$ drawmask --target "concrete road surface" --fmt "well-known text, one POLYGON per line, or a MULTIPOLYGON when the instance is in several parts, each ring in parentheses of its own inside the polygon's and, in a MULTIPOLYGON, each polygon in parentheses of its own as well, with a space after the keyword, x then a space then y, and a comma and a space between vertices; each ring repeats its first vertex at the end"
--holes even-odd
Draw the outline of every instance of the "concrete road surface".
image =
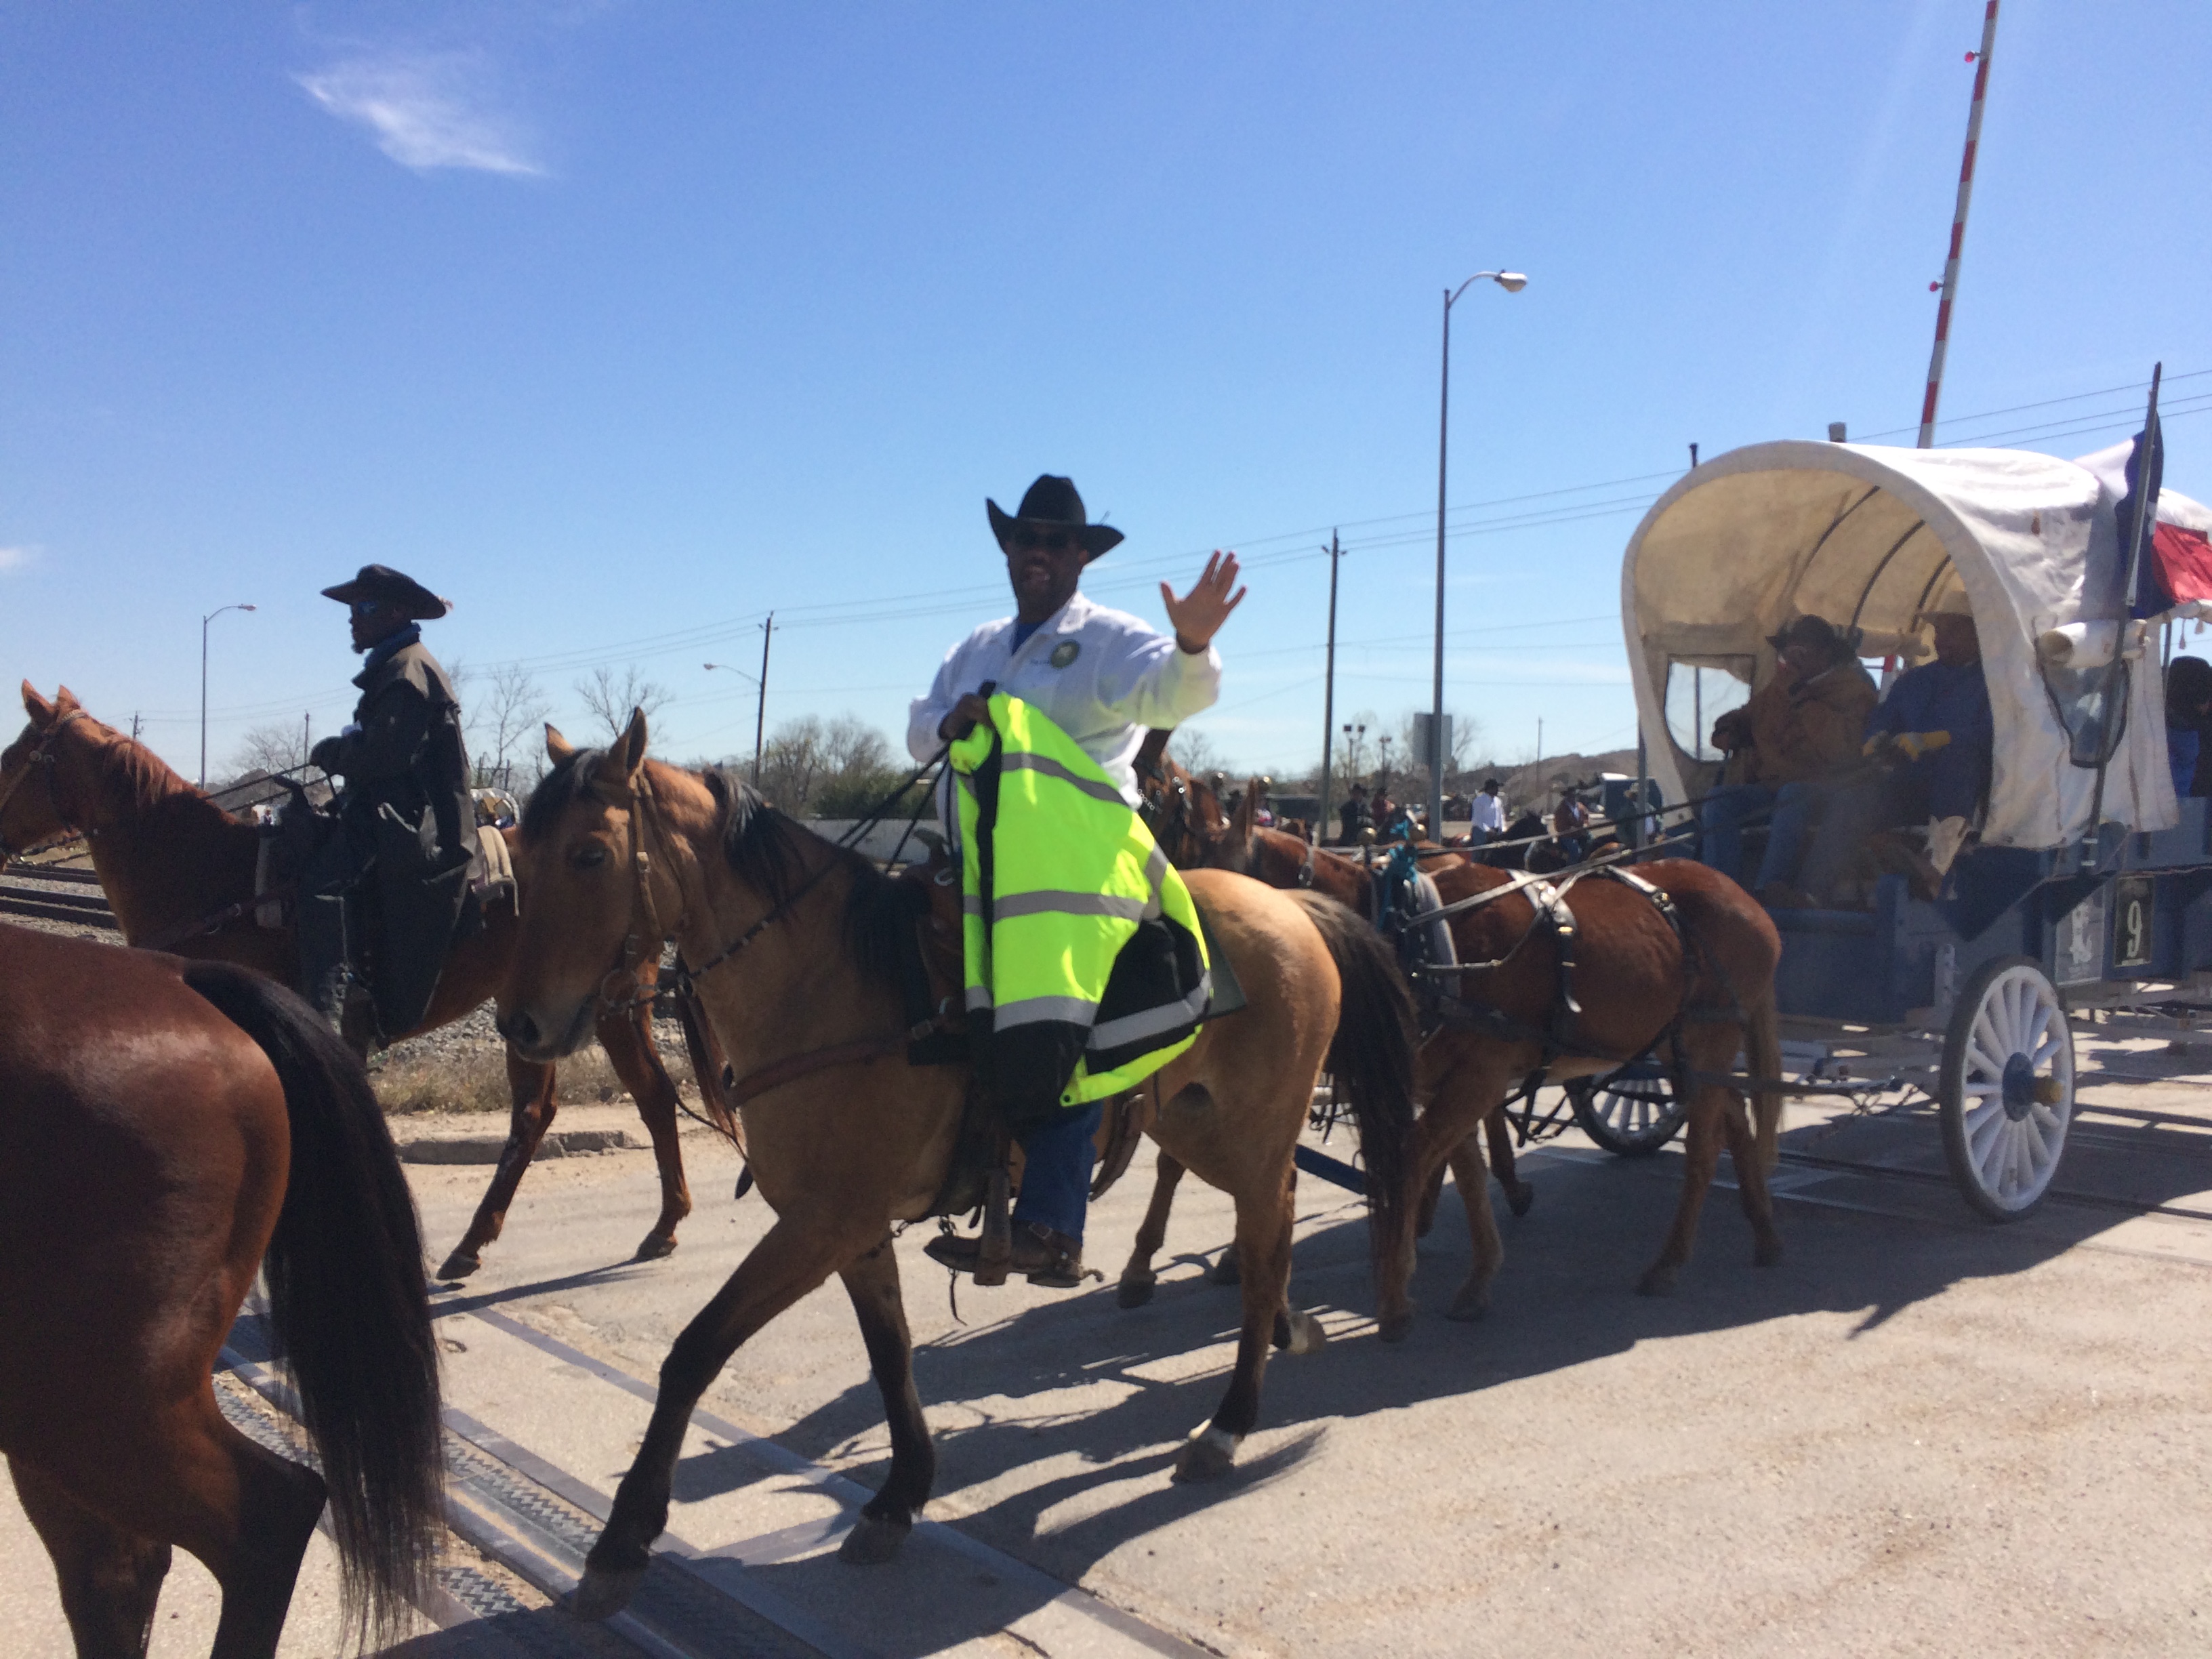
MULTIPOLYGON (((1671 1213, 1680 1158, 1611 1159, 1572 1137, 1524 1160, 1540 1194, 1528 1217, 1503 1219, 1509 1255, 1488 1320, 1462 1327, 1441 1317, 1468 1256, 1460 1206, 1448 1195, 1416 1279, 1422 1315, 1403 1347, 1376 1343, 1360 1212, 1343 1193, 1303 1180, 1294 1294, 1330 1331, 1326 1350, 1270 1367, 1262 1418, 1234 1477, 1208 1486, 1172 1484, 1171 1458, 1226 1386, 1237 1303, 1202 1273, 1230 1231, 1225 1202, 1186 1181, 1155 1302, 1122 1312, 1109 1288, 1151 1183, 1148 1154, 1093 1214, 1090 1256, 1109 1282, 1083 1293, 963 1288, 956 1315, 917 1228, 900 1242, 921 1389, 940 1456, 934 1521, 891 1568, 849 1570, 833 1559, 855 1481, 872 1488, 887 1459, 881 1412, 842 1291, 818 1291, 739 1352, 708 1395, 679 1468, 671 1534, 828 1651, 887 1656, 1151 1653, 1461 1655, 2186 1653, 2212 1650, 2212 1119, 2197 1060, 2142 1043, 2082 1045, 2087 1101, 2060 1183, 2074 1194, 2006 1229, 1973 1220, 1948 1184, 1931 1114, 1858 1119, 1793 1104, 1779 1212, 1788 1256, 1759 1271, 1732 1191, 1717 1191, 1679 1294, 1656 1302, 1631 1293, 1671 1213)), ((438 1298, 450 1401, 584 1488, 611 1495, 634 1451, 666 1345, 766 1227, 761 1199, 731 1200, 735 1157, 697 1133, 685 1139, 698 1206, 670 1261, 629 1261, 655 1208, 650 1158, 630 1152, 537 1168, 481 1273, 438 1298)), ((0 1510, 0 1624, 34 1652, 64 1651, 46 1562, 11 1504, 0 1510)), ((433 1261, 458 1237, 487 1170, 414 1169, 433 1261)), ((204 1653, 212 1619, 205 1575, 180 1564, 163 1606, 155 1654, 204 1653)), ((326 1542, 318 1540, 284 1651, 330 1652, 335 1603, 326 1542)), ((526 1595, 501 1626, 514 1652, 568 1616, 526 1595)), ((422 1638, 413 1652, 472 1652, 459 1629, 422 1638)))

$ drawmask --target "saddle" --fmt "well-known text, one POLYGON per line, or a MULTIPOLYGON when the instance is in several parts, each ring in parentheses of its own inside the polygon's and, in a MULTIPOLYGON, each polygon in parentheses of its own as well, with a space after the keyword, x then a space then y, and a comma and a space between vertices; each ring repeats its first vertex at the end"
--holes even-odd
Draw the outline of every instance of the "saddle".
MULTIPOLYGON (((902 956, 901 975, 909 1031, 930 1024, 929 1034, 908 1041, 910 1065, 970 1064, 970 1032, 965 1012, 962 898, 957 872, 940 849, 933 848, 930 859, 896 875, 914 915, 914 927, 901 936, 912 945, 902 956)), ((995 1241, 1011 1249, 1008 1208, 1019 1184, 1018 1152, 1006 1122, 971 1079, 952 1160, 930 1212, 943 1217, 984 1209, 984 1261, 977 1278, 986 1283, 995 1241)), ((1158 1108, 1157 1086, 1127 1091, 1105 1102, 1091 1194, 1094 1200, 1106 1194, 1127 1170, 1158 1108)), ((1209 938, 1216 973, 1233 994, 1217 994, 1207 1017, 1243 1006, 1242 994, 1209 938)))

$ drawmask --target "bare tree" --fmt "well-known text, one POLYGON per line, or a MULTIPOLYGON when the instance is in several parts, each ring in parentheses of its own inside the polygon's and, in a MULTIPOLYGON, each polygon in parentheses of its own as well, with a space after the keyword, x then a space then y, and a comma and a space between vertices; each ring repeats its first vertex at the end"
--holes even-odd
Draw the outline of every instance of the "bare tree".
POLYGON ((1167 755, 1194 776, 1207 779, 1216 773, 1229 775, 1235 771, 1235 763, 1203 729, 1186 726, 1176 728, 1168 744, 1167 755))
POLYGON ((520 762, 532 773, 527 781, 534 784, 542 768, 542 750, 535 741, 537 731, 550 712, 550 703, 534 678, 516 664, 495 669, 481 697, 467 702, 470 746, 474 757, 477 787, 515 787, 514 767, 520 762))
POLYGON ((781 723, 767 739, 762 751, 761 789, 769 800, 793 816, 854 817, 875 804, 897 783, 902 774, 896 765, 890 744, 881 732, 848 713, 826 723, 812 714, 781 723))
POLYGON ((649 718, 673 698, 668 689, 645 678, 635 665, 631 665, 618 676, 609 667, 596 668, 590 678, 574 682, 574 690, 587 710, 605 727, 609 742, 620 737, 629 723, 635 710, 642 710, 649 718))
POLYGON ((249 730, 234 752, 230 764, 234 778, 258 772, 274 775, 304 765, 307 757, 304 724, 287 722, 260 726, 249 730))

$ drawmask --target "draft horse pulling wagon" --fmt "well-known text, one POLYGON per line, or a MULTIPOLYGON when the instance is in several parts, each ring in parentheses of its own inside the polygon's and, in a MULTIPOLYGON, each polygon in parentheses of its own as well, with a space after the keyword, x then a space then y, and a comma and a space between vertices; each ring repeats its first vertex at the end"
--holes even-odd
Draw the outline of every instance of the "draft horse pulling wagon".
POLYGON ((1706 737, 1714 716, 1766 684, 1778 668, 1769 636, 1801 615, 1862 630, 1858 652, 1891 669, 1929 654, 1922 616, 1960 592, 1975 618, 1994 731, 1986 794, 1966 842, 1932 897, 1917 896, 1904 873, 1864 873, 1858 907, 1771 909, 1783 945, 1776 989, 1795 1092, 1820 1091, 1935 1105, 1952 1175, 1971 1206, 1995 1220, 2026 1214, 2052 1189, 2075 1112, 2074 1033, 2094 1012, 2212 1002, 2212 830, 2204 799, 2176 799, 2160 669, 2182 620, 2212 615, 2211 511, 2158 485, 2138 440, 2075 462, 2006 450, 1915 450, 1792 441, 1751 446, 1700 465, 1661 496, 1629 540, 1622 570, 1623 624, 1651 773, 1671 799, 1704 795, 1721 771, 1706 737))

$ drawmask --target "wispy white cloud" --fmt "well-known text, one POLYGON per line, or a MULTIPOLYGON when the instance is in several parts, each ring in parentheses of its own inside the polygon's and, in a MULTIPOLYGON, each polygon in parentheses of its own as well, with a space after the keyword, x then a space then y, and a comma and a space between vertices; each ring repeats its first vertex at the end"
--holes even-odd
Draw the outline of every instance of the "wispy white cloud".
POLYGON ((0 546, 0 574, 5 574, 22 568, 31 563, 38 550, 27 545, 0 546))
POLYGON ((359 55, 295 77, 313 100, 335 117, 369 129, 386 155, 411 169, 464 168, 510 175, 536 176, 545 173, 516 119, 497 106, 483 58, 474 53, 359 55))

